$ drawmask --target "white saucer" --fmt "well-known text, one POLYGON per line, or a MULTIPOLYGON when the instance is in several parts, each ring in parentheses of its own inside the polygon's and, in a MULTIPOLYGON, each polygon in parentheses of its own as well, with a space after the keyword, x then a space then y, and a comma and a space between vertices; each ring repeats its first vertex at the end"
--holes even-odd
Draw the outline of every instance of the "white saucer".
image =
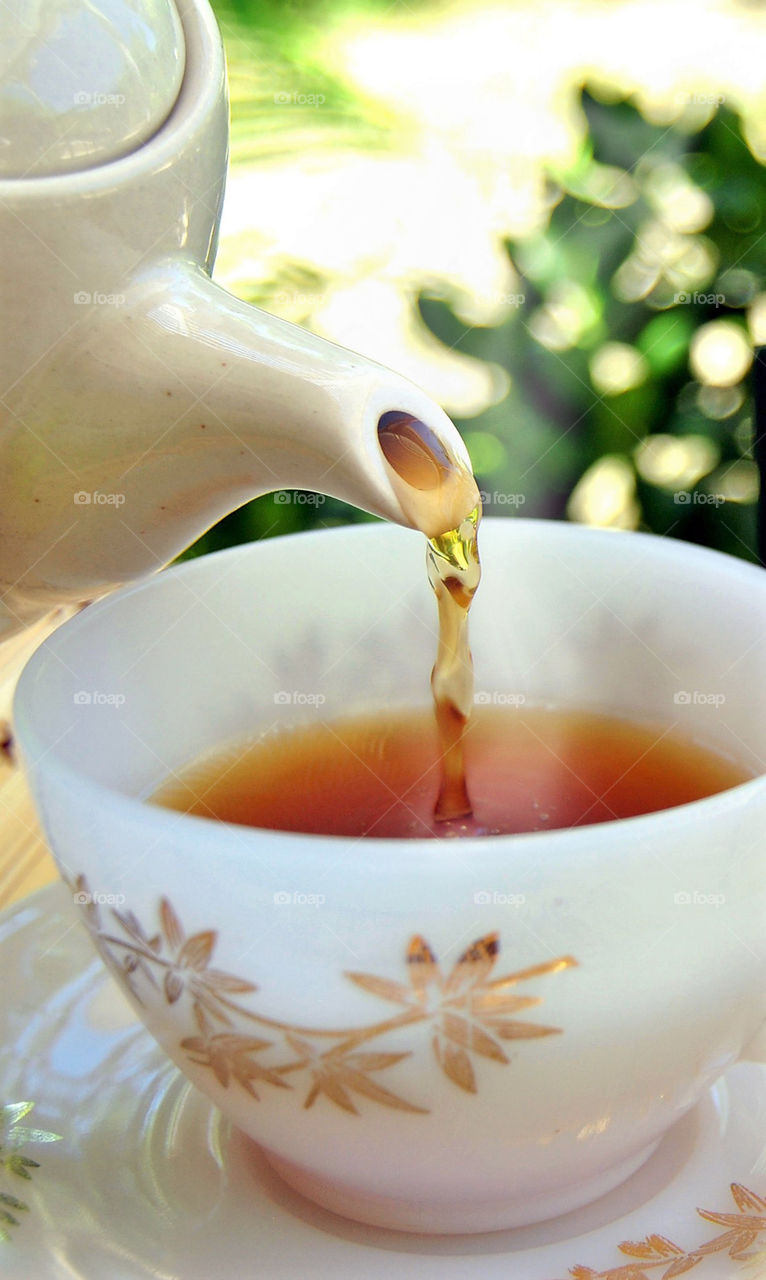
POLYGON ((586 1209, 535 1227, 478 1236, 421 1237, 360 1226, 320 1209, 287 1188, 268 1167, 255 1146, 241 1135, 165 1060, 97 959, 63 885, 54 885, 23 901, 0 917, 0 967, 8 999, 0 1014, 0 1104, 32 1099, 37 1107, 24 1122, 62 1135, 62 1142, 23 1150, 41 1163, 29 1182, 0 1171, 0 1190, 19 1196, 29 1207, 0 1248, 0 1273, 16 1280, 127 1280, 157 1276, 172 1280, 391 1280, 639 1280, 664 1279, 684 1255, 691 1265, 673 1274, 693 1274, 696 1280, 766 1280, 766 1060, 736 1064, 664 1141, 649 1162, 621 1188, 586 1209), (654 1253, 641 1258, 619 1247, 643 1242, 655 1236, 654 1253), (748 1188, 752 1195, 735 1203, 731 1183, 748 1188), (694 1253, 726 1235, 726 1242, 711 1252, 694 1253), (699 1210, 727 1216, 724 1222, 702 1217, 699 1210), (732 1234, 738 1222, 750 1232, 732 1234))

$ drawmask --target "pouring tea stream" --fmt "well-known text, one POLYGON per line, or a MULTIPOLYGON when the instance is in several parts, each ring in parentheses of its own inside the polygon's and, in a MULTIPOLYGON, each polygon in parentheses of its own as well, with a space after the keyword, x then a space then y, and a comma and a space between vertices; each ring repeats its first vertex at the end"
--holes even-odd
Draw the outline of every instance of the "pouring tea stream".
POLYGON ((97 596, 161 568, 221 517, 255 496, 287 486, 323 492, 434 537, 457 527, 479 501, 466 449, 448 416, 420 389, 390 370, 239 300, 210 280, 224 190, 228 137, 225 65, 218 28, 205 0, 139 0, 141 19, 121 30, 118 18, 98 16, 87 66, 100 66, 101 87, 82 82, 82 22, 94 16, 71 0, 57 0, 10 31, 15 82, 0 91, 0 120, 9 142, 0 154, 0 228, 6 339, 0 354, 0 641, 57 605, 97 596), (44 103, 33 74, 50 46, 44 103))

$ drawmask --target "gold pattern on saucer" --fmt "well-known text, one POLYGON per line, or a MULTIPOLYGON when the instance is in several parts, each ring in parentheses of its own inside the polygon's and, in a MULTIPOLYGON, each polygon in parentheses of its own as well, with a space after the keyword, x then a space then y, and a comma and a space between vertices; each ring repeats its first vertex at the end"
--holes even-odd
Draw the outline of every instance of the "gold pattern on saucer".
MULTIPOLYGON (((575 1280, 655 1280, 669 1280, 687 1273, 713 1255, 727 1253, 732 1260, 744 1264, 736 1270, 738 1275, 751 1275, 753 1280, 766 1275, 766 1199, 736 1182, 730 1188, 738 1213, 697 1209, 697 1213, 706 1221, 725 1228, 719 1235, 691 1250, 686 1250, 661 1235, 653 1234, 638 1242, 623 1242, 618 1246, 621 1253, 632 1260, 603 1271, 581 1266, 571 1268, 568 1275, 575 1280), (752 1264, 756 1269, 745 1271, 746 1264, 752 1264), (752 1250, 757 1243, 761 1249, 752 1250)), ((704 1272, 699 1272, 699 1279, 703 1280, 704 1272)))
POLYGON ((431 1026, 434 1057, 446 1078, 469 1094, 479 1091, 474 1059, 486 1059, 508 1066, 504 1043, 559 1034, 562 1029, 516 1018, 517 1014, 541 1004, 541 997, 520 995, 513 990, 519 983, 557 973, 578 963, 568 955, 497 978, 490 978, 501 949, 497 932, 480 937, 467 948, 445 976, 431 947, 422 936, 411 937, 405 956, 407 983, 354 971, 343 975, 362 991, 399 1006, 392 1016, 363 1027, 335 1029, 308 1027, 267 1017, 244 1006, 237 998, 257 991, 256 985, 210 966, 218 932, 209 929, 188 936, 168 898, 160 900, 158 930, 149 935, 132 911, 110 907, 110 914, 117 927, 104 925, 101 910, 82 875, 72 886, 74 899, 84 909, 87 923, 107 964, 142 1005, 147 997, 172 1005, 187 1001, 194 1030, 179 1045, 192 1063, 210 1070, 224 1089, 234 1082, 257 1100, 260 1085, 293 1088, 287 1077, 303 1072, 308 1088, 302 1106, 310 1109, 320 1097, 356 1116, 358 1096, 392 1109, 425 1115, 427 1111, 386 1088, 374 1076, 413 1055, 412 1050, 368 1051, 360 1047, 388 1033, 423 1022, 431 1026))
POLYGON ((30 1171, 40 1167, 39 1162, 22 1153, 22 1148, 30 1144, 51 1143, 61 1140, 61 1135, 20 1124, 35 1107, 34 1101, 22 1101, 0 1106, 0 1242, 9 1242, 11 1229, 20 1225, 16 1213, 29 1211, 29 1205, 11 1192, 1 1189, 6 1185, 5 1174, 29 1181, 32 1175, 30 1171))

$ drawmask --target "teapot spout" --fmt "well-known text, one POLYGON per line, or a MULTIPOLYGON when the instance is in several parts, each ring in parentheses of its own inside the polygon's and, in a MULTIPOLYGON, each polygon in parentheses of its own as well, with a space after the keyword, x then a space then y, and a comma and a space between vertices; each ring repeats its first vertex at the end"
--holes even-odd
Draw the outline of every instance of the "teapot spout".
POLYGON ((163 567, 220 518, 257 495, 286 488, 317 490, 433 536, 455 527, 480 500, 465 447, 447 415, 416 386, 387 369, 242 302, 214 284, 204 270, 185 260, 169 259, 134 276, 124 293, 83 311, 83 316, 6 397, 10 422, 0 441, 0 468, 12 479, 0 515, 0 639, 58 605, 87 600, 163 567))
POLYGON ((318 491, 434 537, 456 526, 479 500, 467 450, 451 420, 421 389, 389 369, 233 297, 198 267, 173 262, 158 276, 155 269, 142 307, 132 317, 144 330, 132 336, 144 345, 139 360, 147 417, 161 415, 154 456, 178 449, 178 423, 183 423, 180 469, 172 483, 177 503, 185 470, 192 488, 189 501, 198 504, 198 523, 204 527, 244 501, 263 493, 290 488, 318 491), (219 494, 218 509, 203 512, 205 479, 219 494))

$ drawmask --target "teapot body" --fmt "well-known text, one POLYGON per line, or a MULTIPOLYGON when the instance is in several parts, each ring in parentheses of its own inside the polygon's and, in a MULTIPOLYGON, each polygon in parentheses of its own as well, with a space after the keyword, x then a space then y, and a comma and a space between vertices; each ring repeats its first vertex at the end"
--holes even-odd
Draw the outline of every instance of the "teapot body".
POLYGON ((385 367, 236 299, 211 280, 227 165, 229 115, 221 38, 207 0, 186 0, 182 14, 185 66, 178 98, 156 134, 128 154, 78 171, 0 181, 0 291, 5 339, 0 361, 0 640, 58 606, 89 599, 160 569, 224 515, 259 494, 288 487, 314 489, 433 536, 457 526, 479 500, 467 452, 448 416, 422 390, 385 367), (383 452, 378 428, 393 415, 426 424, 444 464, 436 486, 405 478, 383 452))
POLYGON ((183 492, 186 451, 180 447, 178 411, 182 404, 177 370, 164 370, 168 395, 155 397, 149 418, 135 411, 133 392, 142 381, 157 389, 160 371, 145 332, 129 336, 153 286, 157 261, 187 262, 207 273, 212 267, 225 183, 228 136, 228 110, 224 57, 218 30, 207 4, 185 6, 186 65, 180 92, 170 116, 157 135, 126 157, 82 171, 0 181, 0 263, 4 342, 0 348, 0 382, 3 413, 0 428, 0 638, 60 602, 88 597, 158 567, 222 513, 212 484, 208 511, 196 486, 187 521, 167 521, 167 544, 148 526, 143 514, 167 506, 162 497, 138 462, 159 449, 160 471, 174 461, 173 499, 183 492), (142 527, 150 545, 141 547, 142 527))

